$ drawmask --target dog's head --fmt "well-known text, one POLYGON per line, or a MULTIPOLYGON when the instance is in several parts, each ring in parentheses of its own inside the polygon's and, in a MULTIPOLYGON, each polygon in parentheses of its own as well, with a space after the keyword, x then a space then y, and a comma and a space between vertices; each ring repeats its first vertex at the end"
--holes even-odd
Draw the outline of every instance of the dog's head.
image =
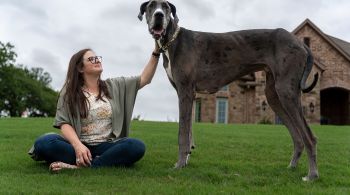
POLYGON ((149 0, 151 1, 144 2, 140 7, 140 12, 138 16, 141 22, 142 21, 144 13, 146 13, 146 19, 148 26, 149 31, 153 38, 157 40, 161 38, 166 34, 166 30, 170 20, 172 20, 171 16, 169 15, 173 14, 174 22, 177 23, 178 19, 176 13, 176 7, 172 4, 164 0, 149 0))

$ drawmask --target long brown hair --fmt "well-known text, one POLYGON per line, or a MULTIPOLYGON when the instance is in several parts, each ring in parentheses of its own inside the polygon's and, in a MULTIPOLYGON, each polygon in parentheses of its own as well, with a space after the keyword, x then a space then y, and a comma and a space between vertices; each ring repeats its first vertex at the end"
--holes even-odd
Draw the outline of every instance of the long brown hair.
MULTIPOLYGON (((83 73, 81 71, 84 65, 83 62, 83 57, 85 53, 92 50, 88 48, 87 49, 83 49, 78 52, 71 57, 65 82, 63 88, 65 88, 65 93, 63 97, 64 103, 68 105, 69 111, 72 116, 75 117, 79 114, 81 118, 86 118, 88 115, 88 101, 82 90, 84 83, 83 73), (78 108, 78 110, 75 109, 78 108)), ((100 77, 98 81, 99 89, 99 93, 97 99, 104 101, 102 98, 103 93, 107 98, 111 98, 109 93, 105 82, 100 77)))

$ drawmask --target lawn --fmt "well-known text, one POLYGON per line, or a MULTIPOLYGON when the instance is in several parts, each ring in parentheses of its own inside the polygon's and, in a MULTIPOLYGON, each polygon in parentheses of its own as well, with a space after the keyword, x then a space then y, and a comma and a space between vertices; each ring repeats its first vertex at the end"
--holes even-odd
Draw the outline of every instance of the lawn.
POLYGON ((49 174, 47 164, 33 161, 26 153, 37 136, 50 131, 58 131, 51 127, 53 119, 24 119, 14 118, 6 119, 0 118, 0 194, 135 194, 350 194, 350 126, 311 126, 318 139, 318 160, 320 179, 313 182, 304 182, 300 179, 307 174, 307 160, 305 151, 296 170, 287 169, 292 152, 292 142, 287 130, 283 125, 242 125, 194 124, 194 135, 197 148, 192 153, 189 166, 180 170, 172 169, 177 159, 177 141, 178 127, 177 123, 136 121, 132 123, 130 137, 138 138, 144 141, 147 147, 146 153, 143 159, 130 168, 114 168, 66 170, 57 174, 49 174))

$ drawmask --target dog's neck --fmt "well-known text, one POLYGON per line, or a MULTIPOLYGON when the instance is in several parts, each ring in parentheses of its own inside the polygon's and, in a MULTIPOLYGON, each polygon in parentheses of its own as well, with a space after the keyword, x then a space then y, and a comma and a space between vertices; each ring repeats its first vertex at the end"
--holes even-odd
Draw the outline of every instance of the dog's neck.
POLYGON ((166 32, 167 32, 163 38, 162 38, 161 42, 164 44, 168 42, 168 40, 169 42, 175 32, 177 27, 178 27, 178 24, 175 23, 173 19, 170 19, 169 24, 167 26, 166 32))
POLYGON ((164 37, 162 37, 158 42, 157 40, 158 45, 160 48, 160 52, 164 52, 170 47, 173 42, 177 37, 180 30, 180 27, 171 19, 167 27, 166 32, 167 32, 164 37))

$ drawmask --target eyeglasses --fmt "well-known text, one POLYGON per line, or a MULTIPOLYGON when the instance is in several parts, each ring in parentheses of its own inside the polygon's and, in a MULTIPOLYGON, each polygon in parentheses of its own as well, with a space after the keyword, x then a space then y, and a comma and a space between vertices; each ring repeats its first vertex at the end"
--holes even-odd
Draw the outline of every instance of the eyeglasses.
POLYGON ((95 64, 101 62, 102 62, 102 56, 92 56, 86 59, 93 64, 95 64))

